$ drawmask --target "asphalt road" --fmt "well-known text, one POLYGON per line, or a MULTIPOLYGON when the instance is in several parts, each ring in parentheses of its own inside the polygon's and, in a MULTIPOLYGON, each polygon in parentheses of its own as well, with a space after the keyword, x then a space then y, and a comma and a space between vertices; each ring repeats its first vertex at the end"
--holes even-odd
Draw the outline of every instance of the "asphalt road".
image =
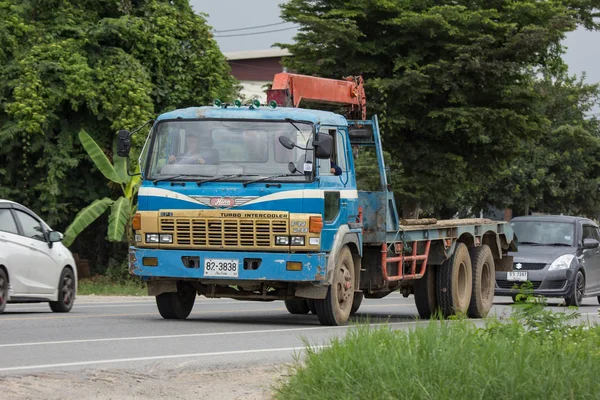
MULTIPOLYGON (((206 299, 199 296, 189 318, 184 321, 164 321, 159 315, 153 298, 102 298, 80 296, 71 312, 66 314, 52 313, 47 304, 9 304, 0 318, 0 377, 47 371, 68 371, 98 368, 107 369, 129 369, 170 367, 190 364, 210 368, 248 364, 256 365, 288 362, 304 348, 304 339, 315 345, 326 344, 330 338, 344 335, 349 327, 322 327, 313 315, 289 315, 281 302, 246 302, 224 299, 206 299)), ((397 293, 383 299, 365 300, 353 322, 368 319, 372 324, 387 323, 398 329, 414 326, 417 313, 412 297, 404 298, 397 293)), ((583 318, 597 319, 598 304, 595 298, 588 298, 579 310, 583 318)), ((510 298, 498 297, 492 312, 504 316, 510 312, 510 298)), ((553 309, 564 310, 564 306, 553 309)))

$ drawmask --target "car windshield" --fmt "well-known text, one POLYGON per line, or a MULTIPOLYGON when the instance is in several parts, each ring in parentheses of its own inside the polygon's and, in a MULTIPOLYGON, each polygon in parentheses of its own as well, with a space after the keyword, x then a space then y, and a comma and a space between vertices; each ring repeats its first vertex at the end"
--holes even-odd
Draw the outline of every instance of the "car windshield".
POLYGON ((543 245, 558 245, 573 246, 575 239, 575 227, 574 223, 542 221, 514 221, 510 224, 516 234, 520 244, 543 245))
POLYGON ((313 163, 313 157, 311 134, 313 126, 307 123, 280 121, 185 120, 159 122, 152 131, 154 136, 150 142, 145 165, 145 178, 151 180, 167 180, 171 179, 184 180, 198 180, 198 178, 219 177, 223 180, 228 179, 246 181, 249 176, 256 179, 282 175, 277 180, 295 182, 303 182, 312 177, 312 168, 302 168, 307 164, 313 163), (285 136, 298 146, 309 149, 308 151, 295 147, 291 150, 285 148, 279 141, 279 136, 285 136), (294 163, 294 168, 308 173, 291 173, 289 163, 294 163))

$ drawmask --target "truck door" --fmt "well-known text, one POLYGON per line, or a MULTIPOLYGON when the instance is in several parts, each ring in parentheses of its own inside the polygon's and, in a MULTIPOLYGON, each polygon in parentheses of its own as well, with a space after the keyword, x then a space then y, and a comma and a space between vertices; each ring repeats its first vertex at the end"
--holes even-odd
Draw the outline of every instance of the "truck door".
POLYGON ((320 132, 327 132, 334 137, 334 153, 331 160, 326 160, 321 159, 317 160, 317 172, 320 182, 320 187, 324 192, 325 211, 324 214, 324 224, 322 236, 323 244, 323 249, 331 249, 334 239, 339 227, 350 222, 355 222, 358 213, 356 185, 352 171, 352 157, 347 136, 346 131, 341 129, 324 128, 320 132), (341 169, 341 175, 336 175, 332 168, 331 161, 332 161, 341 169))

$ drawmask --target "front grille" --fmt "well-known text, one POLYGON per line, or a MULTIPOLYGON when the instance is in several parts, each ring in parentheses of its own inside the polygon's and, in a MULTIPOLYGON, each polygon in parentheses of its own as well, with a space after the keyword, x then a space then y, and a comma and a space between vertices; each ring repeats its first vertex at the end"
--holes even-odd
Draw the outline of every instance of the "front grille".
MULTIPOLYGON (((520 282, 504 280, 496 280, 496 284, 498 288, 503 289, 513 289, 514 284, 520 287, 520 286, 526 282, 520 282)), ((541 281, 531 281, 534 290, 539 288, 541 284, 541 281)))
POLYGON ((547 264, 543 263, 514 263, 513 266, 513 270, 517 271, 522 270, 541 270, 545 268, 547 264), (522 266, 519 268, 515 267, 519 264, 522 266))
POLYGON ((548 289, 562 289, 565 285, 566 284, 566 280, 553 280, 551 281, 547 281, 547 283, 546 285, 548 289))
POLYGON ((216 218, 160 218, 159 221, 161 233, 173 233, 173 244, 180 246, 190 246, 204 248, 264 248, 274 246, 275 236, 288 234, 288 219, 238 219, 216 218))

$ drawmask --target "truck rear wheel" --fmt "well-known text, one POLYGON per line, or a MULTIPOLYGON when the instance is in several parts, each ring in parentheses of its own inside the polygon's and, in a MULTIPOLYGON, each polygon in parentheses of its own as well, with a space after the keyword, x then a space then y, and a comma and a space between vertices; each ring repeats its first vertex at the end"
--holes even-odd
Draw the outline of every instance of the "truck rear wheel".
POLYGON ((357 313, 364 298, 364 294, 361 292, 355 292, 354 294, 352 306, 351 310, 350 315, 353 315, 357 313))
POLYGON ((156 302, 160 315, 165 319, 186 319, 192 311, 196 297, 196 292, 192 286, 188 284, 179 284, 177 292, 162 293, 162 294, 156 296, 156 302))
POLYGON ((495 268, 494 259, 491 250, 488 245, 483 245, 469 250, 472 266, 472 295, 468 311, 468 315, 473 318, 483 318, 488 314, 493 304, 494 291, 495 287, 495 268))
POLYGON ((307 314, 310 310, 308 304, 306 300, 285 300, 284 302, 286 308, 290 314, 298 315, 299 314, 307 314))
POLYGON ((322 325, 337 326, 346 324, 349 318, 354 298, 354 283, 355 281, 352 255, 348 247, 344 246, 338 255, 331 284, 328 289, 326 298, 322 300, 315 300, 318 319, 322 325))
POLYGON ((472 272, 471 259, 466 245, 462 243, 457 243, 454 253, 437 271, 437 297, 441 313, 445 317, 456 314, 463 314, 467 313, 471 299, 472 287, 472 272))
POLYGON ((438 268, 432 265, 428 265, 424 275, 421 279, 416 280, 414 284, 414 300, 420 317, 424 319, 428 319, 438 310, 438 305, 436 287, 436 269, 438 268))

